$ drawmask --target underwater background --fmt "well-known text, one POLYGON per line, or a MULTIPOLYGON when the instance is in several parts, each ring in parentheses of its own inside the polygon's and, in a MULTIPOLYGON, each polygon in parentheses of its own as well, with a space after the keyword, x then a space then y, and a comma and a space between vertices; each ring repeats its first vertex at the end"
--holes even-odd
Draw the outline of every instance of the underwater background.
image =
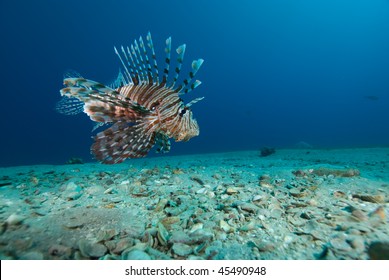
POLYGON ((180 1, 176 0, 158 1, 113 0, 109 1, 75 0, 52 1, 48 0, 22 1, 0 0, 1 42, 0 46, 1 76, 1 103, 0 166, 35 164, 60 164, 75 156, 91 162, 90 148, 93 124, 85 114, 69 117, 58 113, 53 109, 60 98, 63 74, 68 69, 74 69, 87 78, 104 83, 113 81, 121 65, 113 50, 114 46, 129 45, 136 39, 151 32, 158 61, 163 63, 165 39, 172 35, 173 48, 183 43, 187 44, 183 73, 189 69, 191 61, 202 57, 205 61, 197 76, 204 84, 183 98, 187 102, 197 97, 205 96, 204 100, 193 106, 193 110, 200 127, 200 135, 185 143, 172 143, 171 155, 257 149, 264 146, 293 148, 301 140, 317 148, 389 146, 389 0, 300 0, 180 1))

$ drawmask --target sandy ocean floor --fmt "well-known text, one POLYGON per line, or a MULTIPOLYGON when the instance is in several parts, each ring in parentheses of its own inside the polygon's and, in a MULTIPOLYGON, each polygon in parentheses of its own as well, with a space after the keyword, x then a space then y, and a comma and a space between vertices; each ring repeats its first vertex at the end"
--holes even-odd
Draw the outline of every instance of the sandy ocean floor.
POLYGON ((252 151, 170 157, 166 156, 127 161, 123 164, 111 166, 96 163, 55 166, 46 165, 0 168, 0 259, 360 259, 389 259, 389 148, 320 150, 279 150, 268 157, 261 157, 259 151, 252 151))

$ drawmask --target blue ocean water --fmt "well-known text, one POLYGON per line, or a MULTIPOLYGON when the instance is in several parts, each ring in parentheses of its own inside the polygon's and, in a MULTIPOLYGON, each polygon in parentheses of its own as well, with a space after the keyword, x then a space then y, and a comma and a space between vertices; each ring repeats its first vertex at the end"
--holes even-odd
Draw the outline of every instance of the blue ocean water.
POLYGON ((344 147, 389 146, 389 1, 383 0, 266 0, 180 1, 176 0, 156 1, 115 0, 109 1, 44 0, 26 1, 1 0, 0 5, 0 25, 1 33, 0 58, 2 70, 1 79, 1 105, 0 166, 49 163, 54 164, 62 163, 75 156, 91 161, 90 149, 93 124, 86 115, 66 116, 56 113, 54 107, 60 96, 63 74, 68 69, 75 69, 87 78, 102 82, 112 81, 121 65, 113 50, 113 46, 127 45, 151 31, 159 62, 163 62, 164 40, 171 35, 174 48, 183 43, 187 44, 184 72, 193 60, 202 57, 205 61, 197 76, 204 84, 184 98, 186 102, 205 95, 204 100, 193 106, 193 110, 200 127, 200 135, 186 143, 173 143, 171 154, 196 153, 256 149, 264 146, 281 147, 292 147, 301 140, 315 147, 344 147))

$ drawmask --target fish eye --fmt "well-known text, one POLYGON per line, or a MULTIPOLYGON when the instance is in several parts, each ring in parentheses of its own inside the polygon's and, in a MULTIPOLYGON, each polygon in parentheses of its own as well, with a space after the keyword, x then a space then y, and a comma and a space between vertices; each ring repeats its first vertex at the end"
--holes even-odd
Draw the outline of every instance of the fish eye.
POLYGON ((187 108, 185 106, 180 112, 179 114, 181 117, 187 112, 187 108))
POLYGON ((157 101, 153 103, 150 108, 151 108, 152 111, 156 110, 156 108, 161 104, 159 103, 161 102, 157 101))

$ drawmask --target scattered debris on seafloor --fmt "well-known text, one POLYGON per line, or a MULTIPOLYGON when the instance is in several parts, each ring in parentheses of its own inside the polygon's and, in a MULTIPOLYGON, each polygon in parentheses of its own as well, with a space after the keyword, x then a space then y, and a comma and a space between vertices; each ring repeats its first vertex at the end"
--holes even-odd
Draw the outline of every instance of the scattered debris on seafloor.
MULTIPOLYGON (((389 178, 377 179, 373 175, 381 176, 380 167, 384 170, 388 165, 388 159, 376 161, 374 168, 343 156, 344 164, 338 160, 335 166, 316 164, 316 150, 312 150, 310 154, 285 152, 281 150, 273 157, 259 158, 251 153, 233 153, 220 156, 194 156, 190 158, 176 157, 135 161, 130 165, 126 164, 108 167, 95 164, 85 164, 76 170, 72 166, 32 168, 6 175, 0 172, 0 178, 11 183, 1 186, 0 215, 0 259, 135 259, 139 260, 202 259, 388 259, 389 228, 388 224, 389 178)), ((321 153, 320 158, 330 162, 333 156, 330 152, 326 157, 321 153)))
POLYGON ((84 162, 81 158, 75 157, 73 157, 69 159, 65 164, 84 164, 84 162))
POLYGON ((276 152, 275 148, 267 147, 262 147, 260 150, 260 156, 262 157, 266 157, 271 155, 275 153, 276 152))

